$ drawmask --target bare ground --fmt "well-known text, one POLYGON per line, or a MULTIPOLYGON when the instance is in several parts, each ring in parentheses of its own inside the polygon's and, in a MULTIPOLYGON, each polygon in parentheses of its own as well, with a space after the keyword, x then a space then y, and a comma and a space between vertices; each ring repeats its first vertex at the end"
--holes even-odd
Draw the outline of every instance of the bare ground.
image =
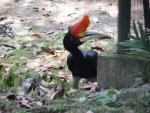
POLYGON ((18 35, 24 35, 35 31, 30 30, 36 28, 36 32, 45 33, 50 33, 52 37, 53 36, 59 32, 62 32, 67 31, 68 26, 72 24, 78 20, 81 19, 84 14, 89 14, 91 18, 91 22, 90 29, 95 29, 101 32, 106 32, 107 34, 116 35, 117 18, 117 4, 116 0, 111 1, 107 1, 101 0, 102 1, 90 0, 86 0, 88 1, 82 0, 6 0, 4 1, 0 1, 0 6, 2 6, 0 9, 0 14, 1 16, 5 16, 5 14, 8 18, 4 21, 13 21, 18 32, 18 35))

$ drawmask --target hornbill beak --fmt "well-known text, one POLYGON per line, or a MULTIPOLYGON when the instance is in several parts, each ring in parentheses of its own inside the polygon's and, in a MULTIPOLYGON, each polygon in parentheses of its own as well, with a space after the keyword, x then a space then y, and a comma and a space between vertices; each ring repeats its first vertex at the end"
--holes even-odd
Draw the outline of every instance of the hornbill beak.
POLYGON ((100 33, 96 31, 85 31, 84 35, 79 39, 81 43, 82 41, 83 43, 89 40, 96 39, 102 40, 103 39, 111 39, 111 37, 107 35, 100 33))
POLYGON ((80 40, 80 42, 85 42, 85 41, 97 38, 102 39, 110 39, 110 36, 108 36, 104 34, 94 31, 87 31, 87 29, 90 23, 89 16, 88 15, 84 15, 84 16, 81 21, 78 21, 80 22, 73 24, 75 25, 70 26, 69 30, 71 35, 75 36, 73 37, 80 40))

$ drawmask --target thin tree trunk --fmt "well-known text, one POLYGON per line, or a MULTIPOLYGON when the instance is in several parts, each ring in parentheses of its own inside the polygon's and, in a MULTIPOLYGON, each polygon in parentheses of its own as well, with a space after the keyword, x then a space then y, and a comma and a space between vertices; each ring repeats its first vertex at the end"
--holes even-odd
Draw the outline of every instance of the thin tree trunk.
POLYGON ((146 28, 150 29, 150 13, 149 0, 143 0, 143 4, 144 14, 145 28, 146 28))
MULTIPOLYGON (((119 7, 118 22, 118 43, 125 40, 129 39, 128 34, 130 34, 130 25, 131 11, 131 0, 119 0, 119 7)), ((117 52, 122 54, 123 52, 124 54, 123 49, 126 48, 120 45, 118 45, 118 49, 117 52)))

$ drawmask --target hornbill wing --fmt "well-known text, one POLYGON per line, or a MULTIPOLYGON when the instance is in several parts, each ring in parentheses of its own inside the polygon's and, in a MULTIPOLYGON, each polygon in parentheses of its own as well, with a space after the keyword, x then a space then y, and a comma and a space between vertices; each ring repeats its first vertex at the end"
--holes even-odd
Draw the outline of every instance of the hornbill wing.
POLYGON ((98 53, 96 51, 90 50, 92 51, 88 51, 84 54, 87 54, 85 56, 87 57, 85 57, 87 64, 87 66, 90 67, 90 71, 91 69, 94 73, 97 72, 97 61, 98 53))
POLYGON ((73 69, 73 67, 74 63, 72 54, 69 54, 67 58, 67 64, 70 71, 74 70, 73 69))

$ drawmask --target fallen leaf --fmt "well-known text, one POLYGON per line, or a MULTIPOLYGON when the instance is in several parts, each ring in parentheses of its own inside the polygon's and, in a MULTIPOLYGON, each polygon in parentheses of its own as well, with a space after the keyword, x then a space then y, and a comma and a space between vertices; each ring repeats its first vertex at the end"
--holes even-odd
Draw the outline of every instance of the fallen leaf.
POLYGON ((54 49, 53 51, 50 47, 41 47, 42 51, 46 52, 52 55, 55 55, 54 49))
POLYGON ((85 90, 89 90, 93 87, 89 84, 86 84, 80 87, 80 88, 85 90))
POLYGON ((57 68, 54 66, 50 66, 46 69, 48 69, 48 71, 51 71, 57 68))
MULTIPOLYGON (((54 30, 50 30, 46 33, 48 34, 49 34, 49 35, 54 33, 54 30)), ((49 19, 49 22, 53 22, 53 20, 50 21, 49 19)))
POLYGON ((43 103, 39 101, 37 101, 36 104, 40 106, 43 106, 43 103))
POLYGON ((32 34, 31 37, 38 38, 42 38, 41 34, 32 34))
POLYGON ((63 69, 65 65, 66 61, 62 60, 59 62, 59 69, 63 69))
POLYGON ((71 16, 77 13, 71 13, 69 14, 67 15, 69 16, 71 16))
POLYGON ((63 83, 60 82, 57 86, 57 91, 52 94, 54 95, 51 95, 51 99, 53 100, 59 97, 63 97, 64 93, 64 88, 63 83))
POLYGON ((41 85, 39 85, 39 87, 42 91, 46 93, 51 94, 51 91, 43 86, 41 85))
POLYGON ((35 12, 39 11, 39 8, 37 7, 33 7, 33 11, 35 12))
POLYGON ((18 87, 17 90, 17 94, 18 96, 22 96, 25 95, 25 91, 24 87, 18 87))
POLYGON ((58 77, 64 80, 65 81, 69 80, 68 79, 68 77, 65 72, 61 71, 60 71, 58 75, 58 77))
POLYGON ((78 90, 76 89, 72 89, 72 88, 66 93, 69 95, 76 93, 78 93, 78 90))
POLYGON ((5 16, 1 16, 0 19, 0 21, 2 21, 8 18, 5 16))
POLYGON ((25 95, 25 92, 24 91, 21 91, 17 94, 21 96, 25 95))
POLYGON ((15 93, 9 92, 8 96, 7 94, 7 99, 12 100, 16 100, 16 96, 15 93))
POLYGON ((18 102, 21 106, 21 107, 30 108, 32 107, 29 105, 29 102, 32 101, 28 98, 22 96, 22 98, 21 96, 18 102))
POLYGON ((86 84, 81 86, 80 89, 89 90, 91 90, 88 92, 95 92, 96 91, 96 87, 97 87, 95 84, 91 83, 90 84, 86 84))
POLYGON ((43 87, 48 87, 49 85, 49 83, 44 80, 41 80, 41 85, 45 86, 43 87))
POLYGON ((45 8, 42 8, 42 10, 45 10, 45 8))
POLYGON ((57 91, 52 94, 54 95, 51 95, 51 100, 53 100, 59 97, 62 97, 63 95, 62 91, 60 90, 57 91))
POLYGON ((51 15, 47 13, 46 13, 42 15, 48 17, 51 15))
POLYGON ((25 81, 23 83, 24 88, 25 88, 27 93, 30 93, 33 89, 34 91, 37 86, 37 83, 35 82, 37 82, 35 78, 29 78, 25 79, 25 81))

